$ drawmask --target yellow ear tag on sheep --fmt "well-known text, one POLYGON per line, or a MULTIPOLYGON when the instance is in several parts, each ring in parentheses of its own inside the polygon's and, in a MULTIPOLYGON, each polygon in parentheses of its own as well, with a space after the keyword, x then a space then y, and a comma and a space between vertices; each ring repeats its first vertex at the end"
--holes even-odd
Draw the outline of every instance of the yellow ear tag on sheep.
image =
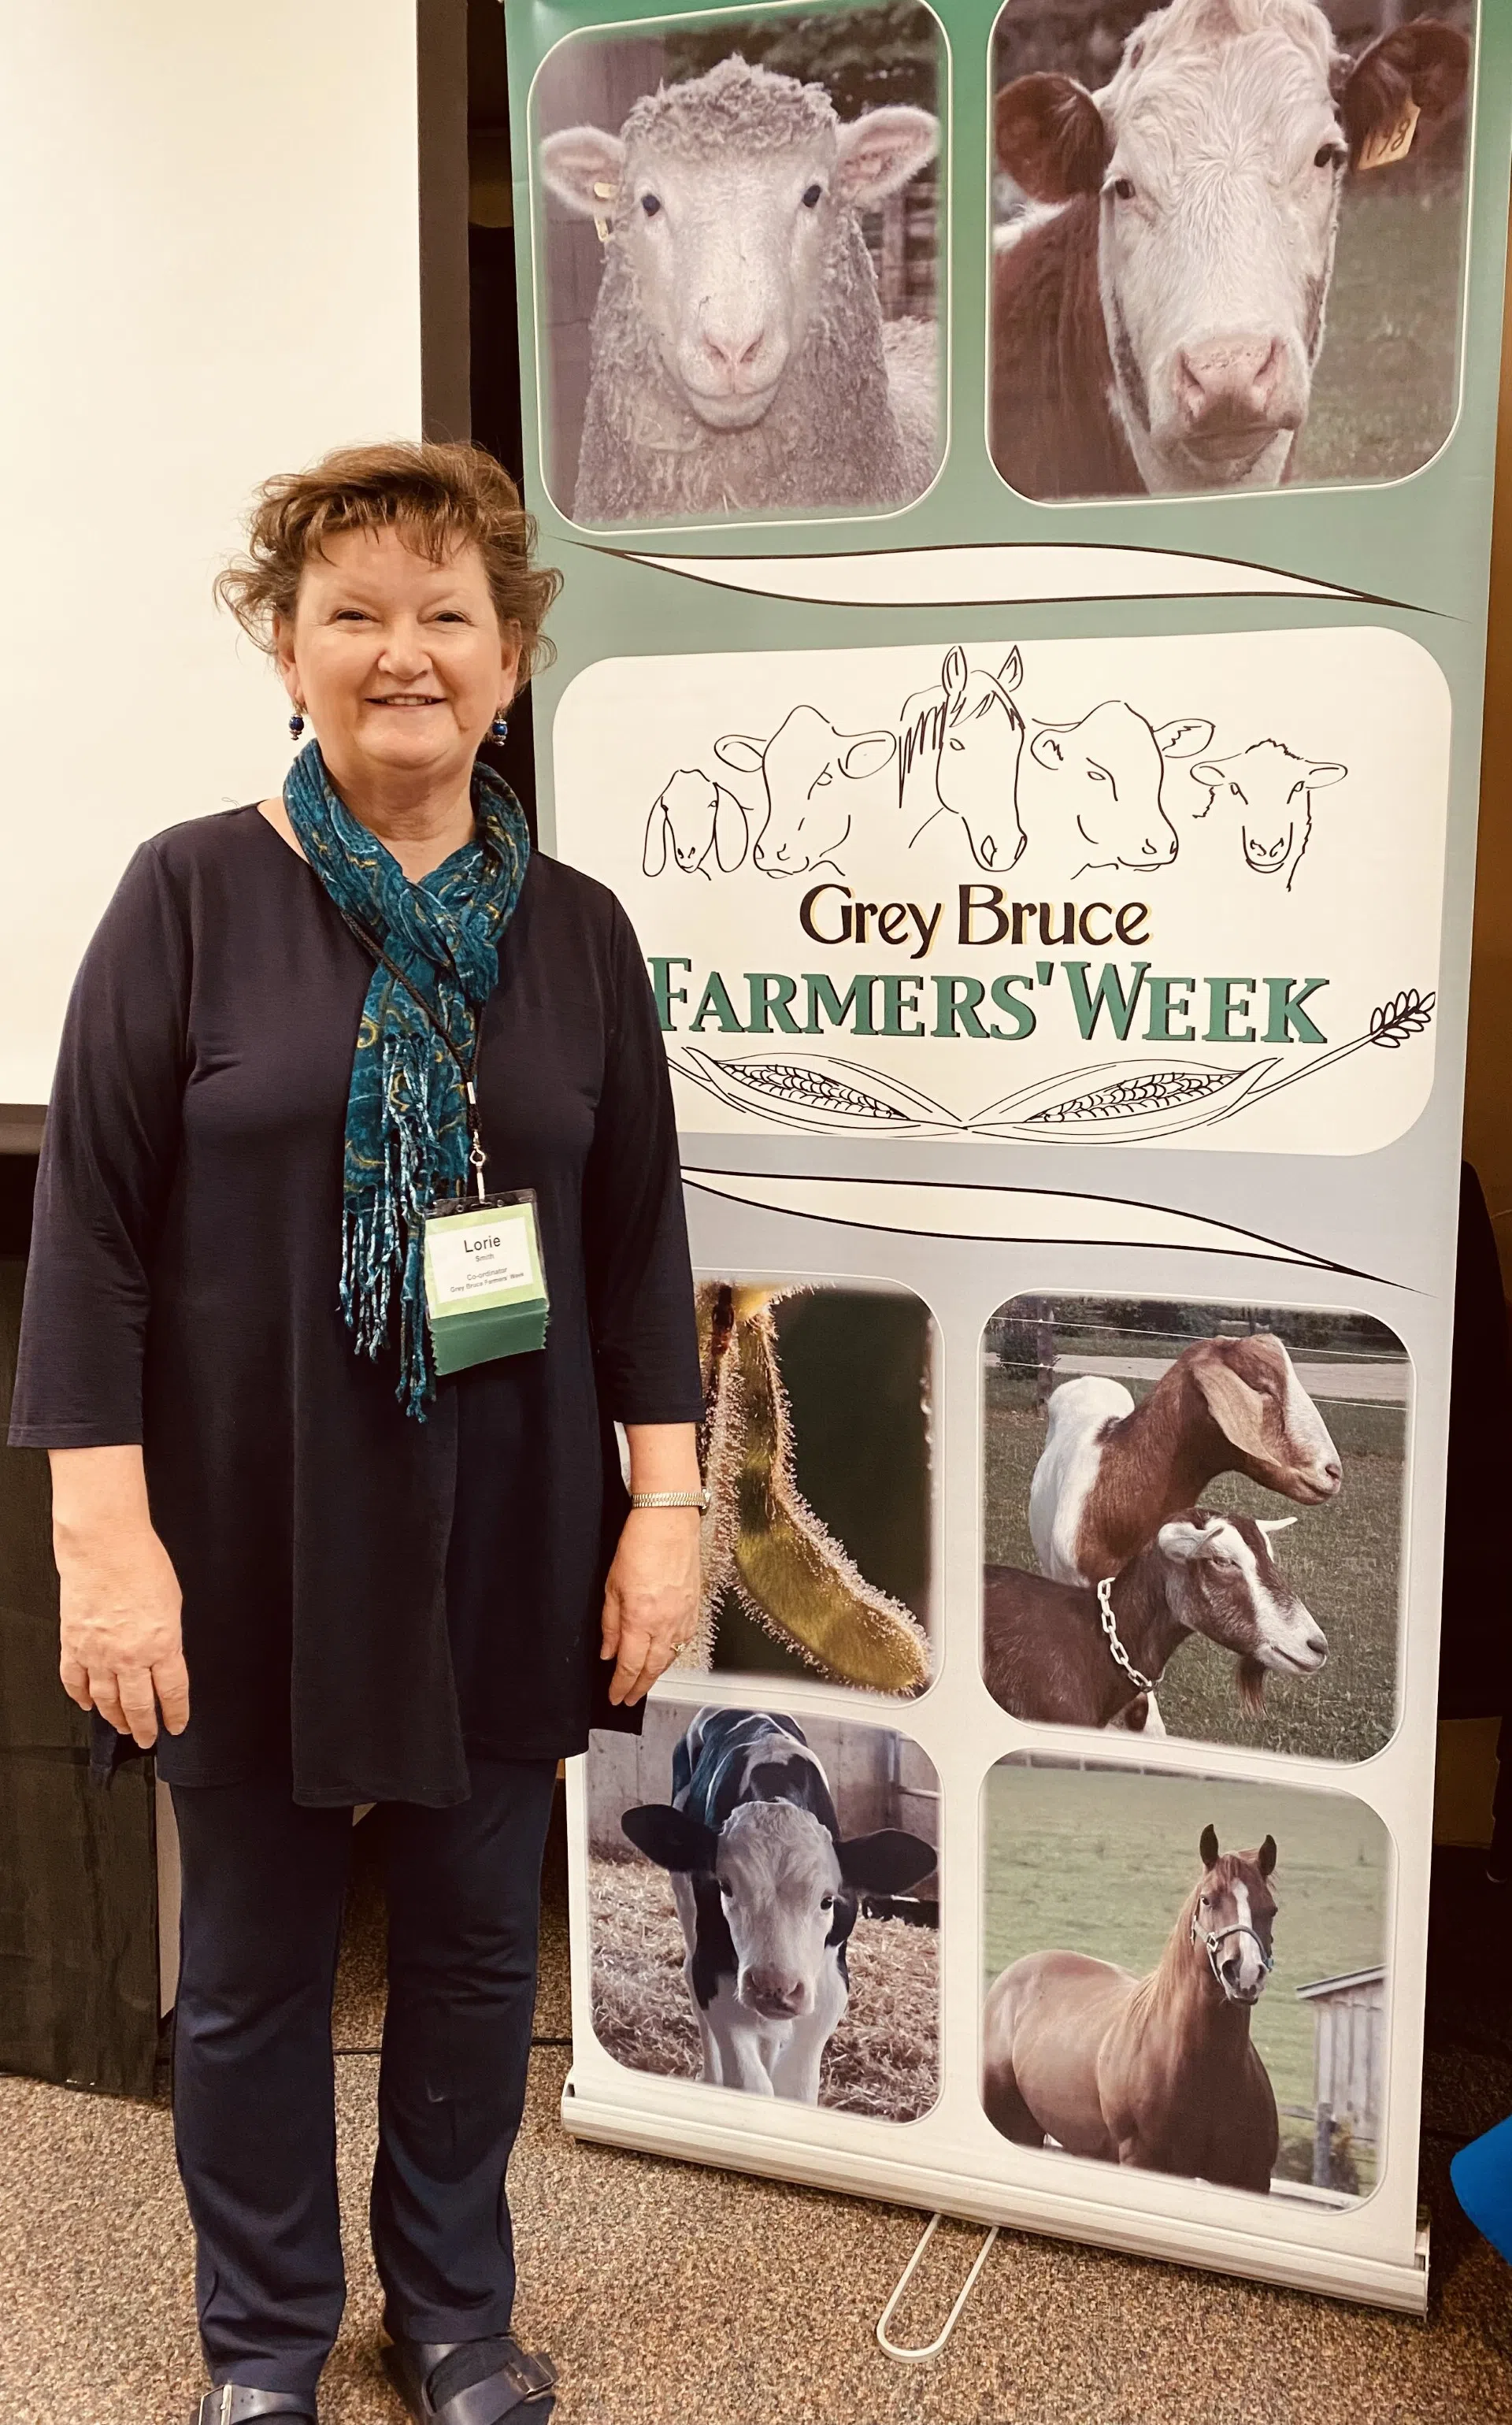
MULTIPOLYGON (((614 184, 601 180, 594 182, 591 189, 595 200, 606 201, 613 199, 616 189, 614 184)), ((606 243, 609 232, 609 223, 606 217, 595 214, 594 222, 596 233, 601 245, 606 243)))
POLYGON ((1419 105, 1409 97, 1398 120, 1388 130, 1373 132, 1362 147, 1358 165, 1360 171, 1393 166, 1409 153, 1421 112, 1419 105))

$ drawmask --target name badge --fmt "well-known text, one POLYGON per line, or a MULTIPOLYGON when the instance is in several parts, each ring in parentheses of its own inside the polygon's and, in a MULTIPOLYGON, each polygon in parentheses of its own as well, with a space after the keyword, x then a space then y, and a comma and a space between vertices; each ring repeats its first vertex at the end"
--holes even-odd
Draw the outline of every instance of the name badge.
POLYGON ((477 1199, 452 1199, 434 1208, 426 1220, 423 1247, 426 1302, 435 1369, 442 1376, 505 1356, 539 1351, 544 1344, 549 1308, 534 1191, 526 1190, 477 1199))

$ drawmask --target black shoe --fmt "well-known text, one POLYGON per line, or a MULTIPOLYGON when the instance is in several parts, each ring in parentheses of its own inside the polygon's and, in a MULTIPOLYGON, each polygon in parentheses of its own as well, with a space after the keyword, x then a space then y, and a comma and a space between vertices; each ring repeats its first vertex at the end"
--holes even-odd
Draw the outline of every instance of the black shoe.
POLYGON ((511 2337, 501 2336, 472 2341, 427 2343, 394 2337, 381 2353, 385 2369, 416 2425, 502 2425, 505 2419, 518 2417, 518 2425, 544 2425, 554 2411, 557 2370, 548 2358, 524 2353, 511 2337))
POLYGON ((302 2395, 256 2389, 223 2383, 203 2394, 190 2425, 253 2425, 253 2420, 279 2418, 303 2425, 316 2425, 315 2409, 302 2395))

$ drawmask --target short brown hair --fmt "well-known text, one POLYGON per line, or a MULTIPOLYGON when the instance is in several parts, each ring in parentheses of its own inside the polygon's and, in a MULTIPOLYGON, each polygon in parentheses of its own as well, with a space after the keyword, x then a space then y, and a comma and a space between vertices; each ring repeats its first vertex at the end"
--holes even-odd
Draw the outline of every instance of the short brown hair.
POLYGON ((258 646, 271 652, 274 617, 292 620, 303 568, 330 538, 348 531, 397 528, 416 550, 440 564, 458 546, 477 545, 501 625, 517 627, 522 636, 521 682, 552 655, 540 627, 562 584, 559 572, 532 564, 537 530, 509 474, 483 448, 462 443, 391 442, 334 450, 307 470, 273 476, 259 489, 248 520, 248 551, 220 572, 215 592, 258 646))

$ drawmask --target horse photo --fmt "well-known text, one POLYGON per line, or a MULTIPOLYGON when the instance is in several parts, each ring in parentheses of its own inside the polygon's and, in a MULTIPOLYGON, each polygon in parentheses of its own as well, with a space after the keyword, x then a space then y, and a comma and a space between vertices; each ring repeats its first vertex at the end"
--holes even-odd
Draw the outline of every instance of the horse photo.
POLYGON ((1052 2143, 1068 2152, 1267 2193, 1279 2142, 1277 2104, 1268 2073, 1250 2039, 1248 2019, 1273 1967, 1275 1839, 1268 1834, 1256 1851, 1222 1853, 1211 1823, 1198 1841, 1203 1873, 1184 1899, 1156 1968, 1141 1979, 1113 1964, 1065 1950, 1032 1954, 1005 1970, 989 1994, 984 2016, 983 2102, 989 2120, 1005 2137, 1033 2147, 1052 2143))
POLYGON ((1009 2147, 1177 2176, 1274 2199, 1344 2205, 1368 2194, 1378 2177, 1388 2077, 1385 2033, 1391 1855, 1389 1831, 1368 1805, 1335 1791, 1062 1758, 1038 1751, 1004 1758, 989 1773, 983 1793, 981 2096, 986 2116, 1009 2147))

